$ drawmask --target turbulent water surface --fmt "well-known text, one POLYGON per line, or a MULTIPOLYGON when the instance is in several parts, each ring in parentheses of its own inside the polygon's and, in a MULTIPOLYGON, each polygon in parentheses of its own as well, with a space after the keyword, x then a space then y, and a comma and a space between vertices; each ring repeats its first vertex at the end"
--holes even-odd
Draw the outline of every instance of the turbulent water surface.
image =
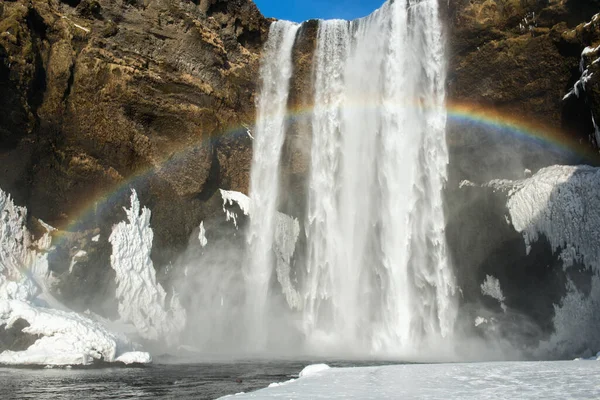
MULTIPOLYGON (((206 400, 237 393, 253 391, 264 388, 274 382, 282 382, 297 377, 300 371, 311 362, 291 361, 247 361, 240 362, 205 364, 157 364, 142 368, 85 369, 0 369, 0 399, 83 399, 168 398, 206 400)), ((332 362, 332 366, 359 366, 367 363, 332 362)))

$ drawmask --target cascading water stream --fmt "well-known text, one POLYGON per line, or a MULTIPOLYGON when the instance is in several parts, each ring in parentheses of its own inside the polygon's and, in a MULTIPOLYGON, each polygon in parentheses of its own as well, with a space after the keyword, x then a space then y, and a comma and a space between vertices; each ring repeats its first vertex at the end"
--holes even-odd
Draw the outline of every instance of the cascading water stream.
MULTIPOLYGON (((308 351, 320 353, 335 352, 382 352, 406 355, 438 344, 452 334, 456 315, 454 275, 446 253, 442 193, 448 160, 445 138, 445 73, 443 41, 436 0, 397 0, 388 2, 369 17, 351 22, 338 20, 320 21, 313 64, 314 105, 307 196, 307 219, 303 222, 306 239, 306 260, 294 266, 294 289, 302 300, 289 305, 290 313, 297 312, 308 351)), ((273 222, 277 212, 278 181, 290 76, 292 72, 291 50, 298 26, 278 21, 272 26, 261 71, 262 85, 253 163, 251 199, 254 204, 249 233, 251 261, 246 272, 249 310, 254 324, 253 336, 263 338, 272 273, 273 222)))
POLYGON ((280 154, 284 139, 284 131, 290 78, 293 71, 291 53, 299 25, 285 21, 276 21, 271 26, 260 71, 261 81, 261 91, 257 106, 258 115, 252 165, 250 194, 254 205, 248 233, 249 249, 249 262, 244 271, 247 297, 247 325, 250 329, 250 344, 256 350, 264 346, 266 321, 265 316, 271 276, 273 272, 273 258, 271 252, 273 247, 277 209, 279 166, 280 154))

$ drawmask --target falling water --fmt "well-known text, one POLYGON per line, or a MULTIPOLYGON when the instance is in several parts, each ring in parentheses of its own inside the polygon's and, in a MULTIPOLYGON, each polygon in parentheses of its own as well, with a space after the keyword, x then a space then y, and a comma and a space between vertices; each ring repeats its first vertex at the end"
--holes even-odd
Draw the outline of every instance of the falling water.
MULTIPOLYGON (((307 198, 307 218, 303 223, 307 246, 306 261, 294 267, 294 285, 301 301, 289 304, 290 312, 297 312, 300 328, 310 351, 325 352, 337 351, 382 352, 406 355, 441 343, 452 335, 456 315, 454 275, 446 253, 442 193, 448 160, 445 138, 444 48, 436 0, 397 0, 388 2, 369 17, 351 22, 338 20, 320 21, 313 65, 314 104, 307 198)), ((259 120, 252 175, 252 199, 255 206, 250 229, 252 258, 247 277, 252 298, 253 318, 264 318, 266 299, 272 269, 273 221, 277 211, 277 179, 284 128, 283 120, 287 98, 291 47, 297 26, 279 22, 272 28, 262 72, 263 84, 259 109, 259 120)))
POLYGON ((261 92, 258 101, 258 117, 252 164, 250 193, 254 203, 249 229, 249 262, 244 270, 247 298, 247 325, 250 329, 250 345, 257 349, 264 346, 265 335, 264 328, 266 324, 265 316, 270 281, 273 270, 273 258, 271 252, 273 245, 277 210, 278 186, 278 172, 281 149, 283 144, 287 101, 289 89, 289 82, 293 70, 291 53, 299 25, 284 21, 277 21, 271 25, 268 42, 265 47, 260 73, 261 81, 261 92))

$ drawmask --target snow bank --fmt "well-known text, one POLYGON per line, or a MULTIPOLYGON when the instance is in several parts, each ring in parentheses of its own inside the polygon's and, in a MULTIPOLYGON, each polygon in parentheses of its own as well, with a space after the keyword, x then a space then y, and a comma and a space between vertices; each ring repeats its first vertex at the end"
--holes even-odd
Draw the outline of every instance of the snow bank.
POLYGON ((132 191, 130 208, 125 208, 127 220, 115 225, 109 239, 112 246, 111 265, 116 272, 118 311, 123 322, 132 323, 143 338, 150 340, 163 340, 167 343, 173 343, 186 324, 186 314, 176 294, 172 295, 171 300, 167 303, 165 291, 156 279, 156 274, 151 257, 153 234, 150 224, 151 212, 145 207, 140 210, 140 204, 136 192, 132 191))
POLYGON ((568 362, 532 362, 414 365, 401 365, 359 368, 332 368, 283 385, 273 386, 256 392, 236 395, 234 399, 328 399, 421 399, 438 400, 469 399, 501 400, 506 399, 541 399, 556 400, 568 398, 600 399, 600 388, 597 384, 597 377, 600 372, 600 363, 568 362))
MULTIPOLYGON (((51 242, 50 232, 54 229, 44 224, 48 232, 35 243, 26 228, 27 209, 16 206, 8 195, 0 190, 0 325, 10 329, 18 320, 26 321, 28 326, 23 329, 23 333, 39 336, 38 340, 24 351, 5 351, 0 354, 0 364, 17 365, 89 365, 95 360, 113 362, 125 352, 134 350, 134 346, 123 336, 110 332, 104 325, 82 315, 69 311, 52 296, 49 289, 52 281, 48 266, 47 255, 51 242)), ((140 361, 144 356, 149 359, 147 353, 140 353, 140 361)))
POLYGON ((485 280, 480 286, 482 294, 490 297, 496 300, 500 303, 501 308, 506 312, 506 307, 504 303, 505 297, 502 291, 500 283, 498 279, 492 276, 487 275, 485 280))

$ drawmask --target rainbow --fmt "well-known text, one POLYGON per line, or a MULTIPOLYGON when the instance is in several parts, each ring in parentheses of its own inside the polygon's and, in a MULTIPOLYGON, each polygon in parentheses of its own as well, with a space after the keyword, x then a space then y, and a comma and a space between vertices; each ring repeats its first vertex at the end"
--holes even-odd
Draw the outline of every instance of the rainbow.
MULTIPOLYGON (((558 153, 571 157, 582 163, 597 164, 599 159, 598 153, 592 150, 590 146, 558 129, 550 127, 540 122, 510 113, 503 112, 491 107, 484 107, 470 103, 450 102, 446 105, 448 121, 455 126, 466 126, 480 128, 476 131, 486 135, 509 135, 525 142, 534 143, 541 146, 546 151, 558 153)), ((121 199, 130 191, 132 187, 143 186, 145 181, 156 173, 168 173, 169 169, 184 161, 191 153, 205 146, 207 142, 223 137, 241 137, 250 135, 250 131, 245 126, 236 126, 225 131, 221 134, 175 150, 170 157, 146 169, 124 179, 110 190, 95 198, 83 204, 70 220, 69 224, 58 231, 55 238, 78 230, 85 221, 90 221, 91 217, 97 214, 97 206, 105 207, 116 199, 121 199)), ((291 109, 287 116, 287 122, 293 122, 310 116, 314 109, 313 105, 291 109)), ((377 109, 382 106, 369 106, 377 102, 363 102, 349 105, 351 110, 366 111, 377 109)), ((422 104, 412 106, 417 112, 417 107, 423 108, 422 104)))

